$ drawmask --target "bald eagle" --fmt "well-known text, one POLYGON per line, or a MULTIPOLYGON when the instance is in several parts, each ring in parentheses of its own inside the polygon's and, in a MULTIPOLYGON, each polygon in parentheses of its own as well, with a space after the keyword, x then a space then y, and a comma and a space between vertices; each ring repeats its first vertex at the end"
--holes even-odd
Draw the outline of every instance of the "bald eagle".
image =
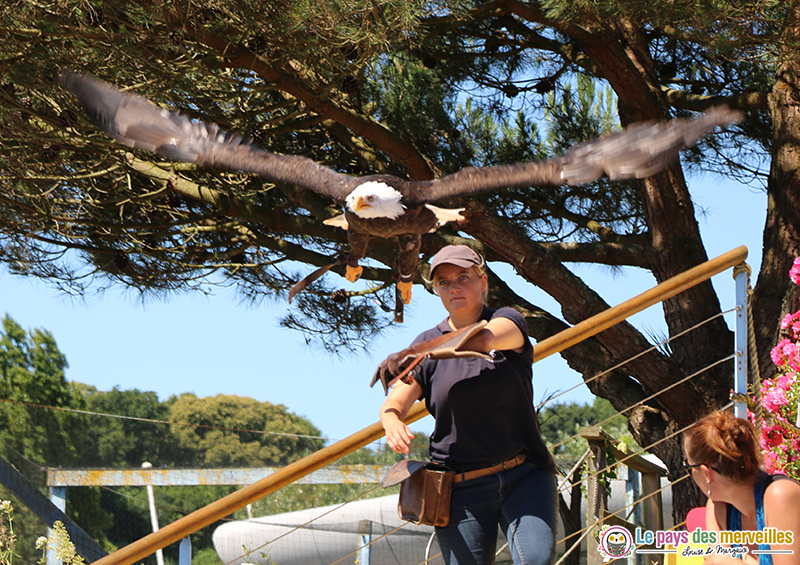
POLYGON ((252 145, 248 140, 219 128, 158 107, 141 96, 125 93, 97 79, 67 70, 62 73, 62 83, 74 93, 92 121, 124 145, 157 153, 173 160, 192 162, 202 166, 255 173, 271 181, 297 186, 335 199, 344 204, 344 214, 325 222, 346 229, 350 246, 345 275, 350 282, 355 282, 363 270, 358 261, 365 255, 371 237, 398 238, 399 248, 397 288, 404 304, 410 302, 413 279, 418 261, 422 235, 435 230, 446 222, 462 220, 461 209, 444 209, 431 204, 440 200, 512 188, 587 183, 608 175, 610 179, 644 178, 659 172, 675 159, 680 150, 691 145, 715 128, 738 120, 741 114, 726 107, 713 108, 695 120, 681 119, 636 124, 626 129, 574 147, 565 154, 546 160, 491 167, 467 168, 435 180, 409 181, 390 175, 370 175, 358 177, 340 173, 301 156, 275 154, 252 145))

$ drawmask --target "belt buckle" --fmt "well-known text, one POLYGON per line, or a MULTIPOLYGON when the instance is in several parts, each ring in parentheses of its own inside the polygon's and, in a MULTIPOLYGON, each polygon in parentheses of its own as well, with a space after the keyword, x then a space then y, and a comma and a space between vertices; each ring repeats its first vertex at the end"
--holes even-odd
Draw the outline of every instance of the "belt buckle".
POLYGON ((502 463, 502 467, 504 471, 508 470, 507 465, 508 463, 512 463, 514 465, 510 468, 513 468, 519 465, 522 461, 518 461, 521 456, 522 455, 518 455, 514 457, 507 460, 502 463))

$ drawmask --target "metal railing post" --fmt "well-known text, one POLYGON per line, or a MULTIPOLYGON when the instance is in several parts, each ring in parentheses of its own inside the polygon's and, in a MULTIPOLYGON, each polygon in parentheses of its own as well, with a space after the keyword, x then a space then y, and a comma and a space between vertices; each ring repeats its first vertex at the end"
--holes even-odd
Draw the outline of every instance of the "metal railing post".
MULTIPOLYGON (((734 272, 736 309, 735 330, 735 355, 734 378, 734 393, 747 394, 747 388, 748 338, 747 334, 748 324, 748 310, 747 306, 749 281, 748 270, 744 268, 735 268, 734 272)), ((740 418, 747 418, 747 409, 744 401, 736 401, 734 407, 734 414, 740 418)))
MULTIPOLYGON (((50 487, 49 489, 50 499, 57 508, 63 512, 66 512, 66 499, 67 491, 66 487, 50 487)), ((62 561, 56 554, 55 549, 48 547, 46 553, 46 565, 61 565, 62 561)), ((50 528, 47 529, 47 537, 50 538, 53 530, 50 528)))
POLYGON ((371 553, 372 531, 372 520, 359 520, 359 552, 358 565, 371 565, 371 553))
POLYGON ((181 540, 179 547, 179 565, 191 565, 192 549, 191 540, 189 535, 181 540))
MULTIPOLYGON (((157 509, 156 508, 154 498, 154 490, 152 484, 145 485, 148 498, 149 508, 153 533, 158 532, 159 528, 157 509)), ((158 548, 155 553, 156 557, 157 565, 164 565, 163 550, 158 548)), ((151 469, 153 465, 149 462, 143 462, 141 466, 142 469, 151 469)))

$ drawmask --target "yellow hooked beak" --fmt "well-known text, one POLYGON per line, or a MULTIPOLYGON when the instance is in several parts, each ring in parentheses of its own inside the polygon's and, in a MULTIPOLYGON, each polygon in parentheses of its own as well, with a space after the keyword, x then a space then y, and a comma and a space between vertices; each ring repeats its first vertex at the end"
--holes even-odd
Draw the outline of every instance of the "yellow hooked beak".
POLYGON ((371 205, 367 199, 362 196, 357 196, 354 201, 353 206, 353 211, 357 211, 364 207, 370 207, 371 205))

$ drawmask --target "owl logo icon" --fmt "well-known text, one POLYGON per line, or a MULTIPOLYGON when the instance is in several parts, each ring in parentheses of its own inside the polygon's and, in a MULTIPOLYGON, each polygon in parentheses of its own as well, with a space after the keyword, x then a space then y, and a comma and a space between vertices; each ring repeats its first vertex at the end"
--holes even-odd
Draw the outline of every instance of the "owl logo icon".
POLYGON ((625 558, 633 553, 634 545, 633 535, 626 528, 619 526, 612 526, 604 525, 600 532, 599 537, 598 551, 603 555, 603 561, 607 562, 614 559, 625 558))

